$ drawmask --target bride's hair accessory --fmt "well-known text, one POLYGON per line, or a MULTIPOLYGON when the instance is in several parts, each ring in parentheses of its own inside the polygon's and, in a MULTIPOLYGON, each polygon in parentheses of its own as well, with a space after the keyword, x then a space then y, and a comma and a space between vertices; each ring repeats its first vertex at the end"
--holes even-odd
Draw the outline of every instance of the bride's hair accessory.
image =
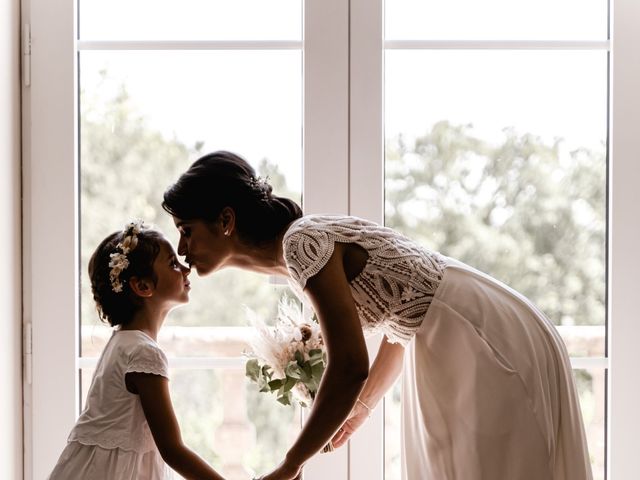
POLYGON ((252 176, 249 180, 249 185, 253 191, 261 196, 261 200, 265 201, 269 201, 271 197, 271 193, 272 189, 271 185, 268 183, 269 177, 254 177, 252 176))
POLYGON ((142 220, 135 220, 128 223, 125 227, 122 234, 122 240, 116 246, 116 251, 110 254, 110 260, 109 264, 110 270, 109 276, 112 289, 114 292, 119 293, 123 291, 123 284, 120 278, 121 273, 130 266, 127 256, 138 244, 138 235, 143 229, 148 228, 142 220))

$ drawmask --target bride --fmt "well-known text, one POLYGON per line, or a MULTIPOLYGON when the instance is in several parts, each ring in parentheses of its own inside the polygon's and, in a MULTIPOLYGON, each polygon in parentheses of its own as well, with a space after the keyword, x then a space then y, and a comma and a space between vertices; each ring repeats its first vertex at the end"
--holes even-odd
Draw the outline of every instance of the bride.
POLYGON ((390 229, 353 216, 303 215, 299 206, 289 199, 273 195, 270 187, 242 157, 222 150, 199 158, 164 194, 163 208, 171 215, 180 234, 178 253, 203 276, 230 266, 288 278, 296 295, 309 298, 320 322, 328 356, 328 364, 308 420, 281 463, 261 480, 286 480, 298 478, 306 461, 331 440, 340 448, 365 421, 398 376, 402 374, 403 475, 405 479, 472 480, 590 480, 592 476, 578 399, 567 352, 554 326, 529 300, 509 287, 463 263, 428 249, 390 229), (380 332, 384 338, 371 367, 363 334, 380 332))

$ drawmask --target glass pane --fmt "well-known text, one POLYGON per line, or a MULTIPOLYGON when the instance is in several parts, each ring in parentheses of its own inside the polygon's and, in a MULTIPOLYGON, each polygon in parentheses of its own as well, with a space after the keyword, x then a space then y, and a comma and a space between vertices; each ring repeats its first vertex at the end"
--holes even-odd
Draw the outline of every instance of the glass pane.
MULTIPOLYGON (((521 51, 387 51, 386 56, 386 153, 385 204, 386 224, 422 242, 427 247, 463 261, 502 280, 532 299, 557 325, 596 325, 597 346, 589 346, 590 355, 604 355, 605 287, 607 64, 605 52, 521 51)), ((570 335, 593 337, 594 329, 582 332, 572 329, 570 335)))
MULTIPOLYGON (((605 476, 605 397, 606 387, 604 370, 574 370, 575 377, 579 395, 593 472, 594 480, 604 480, 605 476)), ((399 379, 394 386, 385 397, 385 480, 401 480, 401 431, 400 427, 401 423, 400 409, 401 405, 401 382, 399 379)))
POLYGON ((384 410, 385 414, 384 423, 384 450, 385 454, 384 463, 384 480, 401 480, 401 393, 402 381, 400 378, 387 393, 384 399, 384 410))
POLYGON ((151 0, 79 0, 79 31, 81 40, 302 40, 302 4, 301 0, 151 0))
MULTIPOLYGON (((263 176, 268 176, 276 194, 301 200, 302 117, 301 92, 301 55, 300 51, 215 52, 83 52, 80 59, 81 115, 80 137, 81 149, 81 304, 83 325, 99 326, 86 273, 89 256, 105 236, 118 229, 130 218, 140 217, 158 226, 175 245, 178 237, 170 217, 161 209, 162 193, 194 159, 206 152, 221 149, 235 151, 246 157, 263 176)), ((278 300, 287 289, 270 284, 266 276, 228 269, 210 277, 200 278, 193 271, 191 302, 172 313, 166 325, 203 327, 247 325, 245 306, 251 307, 266 318, 274 318, 278 300)), ((196 356, 204 353, 191 350, 196 356)))
POLYGON ((426 1, 424 0, 385 0, 385 35, 387 40, 587 40, 603 40, 607 39, 608 4, 607 0, 487 0, 481 2, 473 0, 426 1))
POLYGON ((594 480, 604 480, 606 472, 605 467, 605 453, 606 431, 605 427, 606 409, 606 378, 604 369, 582 370, 574 370, 580 399, 591 461, 594 480))
MULTIPOLYGON (((246 381, 243 369, 227 369, 205 370, 170 369, 170 386, 172 399, 185 444, 230 479, 244 479, 268 470, 281 461, 290 445, 299 432, 301 423, 299 409, 276 402, 274 397, 258 392, 255 386, 246 381)), ((83 387, 82 400, 84 404, 93 370, 83 368, 81 375, 83 387)))

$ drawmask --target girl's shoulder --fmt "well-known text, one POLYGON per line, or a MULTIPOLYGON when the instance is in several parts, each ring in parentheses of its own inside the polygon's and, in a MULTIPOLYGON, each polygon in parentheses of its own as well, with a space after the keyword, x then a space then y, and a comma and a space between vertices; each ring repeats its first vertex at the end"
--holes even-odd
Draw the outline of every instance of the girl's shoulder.
POLYGON ((163 376, 168 378, 168 360, 166 355, 156 341, 143 332, 138 330, 121 330, 115 333, 119 346, 121 361, 125 363, 125 373, 139 372, 142 373, 151 373, 163 376))
POLYGON ((167 358, 162 349, 155 340, 145 333, 139 330, 116 330, 113 335, 108 346, 113 352, 124 359, 131 359, 139 356, 157 358, 167 358))

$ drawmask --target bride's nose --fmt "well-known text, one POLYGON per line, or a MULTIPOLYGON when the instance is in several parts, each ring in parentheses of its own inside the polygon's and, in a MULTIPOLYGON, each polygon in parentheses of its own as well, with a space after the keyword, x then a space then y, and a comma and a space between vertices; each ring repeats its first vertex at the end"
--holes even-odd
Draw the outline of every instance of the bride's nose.
POLYGON ((187 243, 183 236, 181 234, 179 241, 177 251, 178 255, 183 256, 187 255, 188 251, 187 250, 187 243))

